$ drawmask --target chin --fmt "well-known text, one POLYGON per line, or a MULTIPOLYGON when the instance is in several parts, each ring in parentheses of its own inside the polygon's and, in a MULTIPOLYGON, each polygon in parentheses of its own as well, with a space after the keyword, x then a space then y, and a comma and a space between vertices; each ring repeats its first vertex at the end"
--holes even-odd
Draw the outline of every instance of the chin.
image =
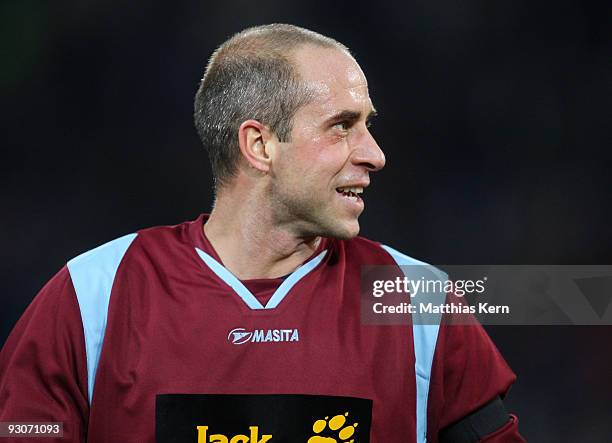
POLYGON ((355 237, 359 234, 360 228, 359 222, 356 220, 344 223, 337 223, 331 230, 330 228, 326 234, 322 235, 326 237, 336 238, 342 240, 347 240, 351 239, 355 237))

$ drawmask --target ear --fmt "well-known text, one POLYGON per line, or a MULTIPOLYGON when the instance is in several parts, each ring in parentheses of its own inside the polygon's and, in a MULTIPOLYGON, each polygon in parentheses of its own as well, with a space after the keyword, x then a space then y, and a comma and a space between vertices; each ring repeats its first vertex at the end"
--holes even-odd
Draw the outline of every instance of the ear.
POLYGON ((240 126, 238 132, 239 147, 242 154, 249 166, 261 172, 266 173, 270 170, 272 144, 274 144, 274 136, 268 127, 255 120, 246 120, 240 126))

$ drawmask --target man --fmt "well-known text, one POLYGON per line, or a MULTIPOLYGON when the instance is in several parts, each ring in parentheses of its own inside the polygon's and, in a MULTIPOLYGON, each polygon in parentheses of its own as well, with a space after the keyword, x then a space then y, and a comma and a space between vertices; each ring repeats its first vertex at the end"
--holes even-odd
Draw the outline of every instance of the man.
POLYGON ((195 125, 209 153, 215 179, 215 203, 211 214, 177 226, 153 228, 127 235, 75 258, 46 285, 18 323, 0 355, 0 421, 63 422, 64 441, 113 442, 346 442, 421 442, 454 441, 521 442, 516 418, 505 413, 500 399, 516 379, 480 326, 451 327, 416 324, 384 326, 364 325, 360 318, 360 269, 367 265, 399 265, 420 263, 389 248, 356 236, 364 204, 361 195, 370 182, 370 174, 383 168, 386 158, 367 128, 374 113, 365 76, 347 49, 337 41, 291 25, 268 25, 244 30, 220 46, 211 58, 195 100, 195 125))

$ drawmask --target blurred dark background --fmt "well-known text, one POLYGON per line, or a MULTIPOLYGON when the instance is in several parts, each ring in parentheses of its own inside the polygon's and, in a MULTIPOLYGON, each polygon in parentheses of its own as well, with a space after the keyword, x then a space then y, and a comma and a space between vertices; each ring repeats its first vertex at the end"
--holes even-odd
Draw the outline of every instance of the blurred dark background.
MULTIPOLYGON (((380 114, 372 130, 388 156, 386 170, 374 176, 362 222, 362 234, 434 264, 612 264, 612 206, 610 202, 612 146, 612 5, 609 0, 538 2, 523 0, 372 2, 313 1, 135 2, 13 0, 0 3, 2 149, 1 176, 2 306, 0 310, 0 344, 4 342, 13 325, 41 286, 70 258, 101 243, 146 226, 179 223, 211 208, 210 167, 192 125, 192 99, 211 51, 226 38, 249 25, 287 21, 331 36, 351 47, 369 79, 371 95, 380 114)), ((530 442, 612 442, 612 327, 549 327, 487 327, 489 332, 519 378, 506 401, 510 409, 520 415, 522 432, 530 442)))

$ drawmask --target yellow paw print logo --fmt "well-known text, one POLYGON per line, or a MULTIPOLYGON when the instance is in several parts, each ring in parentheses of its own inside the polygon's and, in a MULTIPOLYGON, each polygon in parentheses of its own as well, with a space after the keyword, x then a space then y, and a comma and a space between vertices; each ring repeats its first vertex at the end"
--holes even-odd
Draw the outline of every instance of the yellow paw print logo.
POLYGON ((348 411, 343 415, 337 415, 328 420, 328 418, 316 420, 313 425, 313 432, 316 434, 329 434, 333 433, 333 436, 329 437, 318 435, 310 437, 307 443, 355 443, 354 439, 348 440, 350 438, 354 435, 358 423, 354 423, 350 425, 345 426, 348 416, 348 411))

